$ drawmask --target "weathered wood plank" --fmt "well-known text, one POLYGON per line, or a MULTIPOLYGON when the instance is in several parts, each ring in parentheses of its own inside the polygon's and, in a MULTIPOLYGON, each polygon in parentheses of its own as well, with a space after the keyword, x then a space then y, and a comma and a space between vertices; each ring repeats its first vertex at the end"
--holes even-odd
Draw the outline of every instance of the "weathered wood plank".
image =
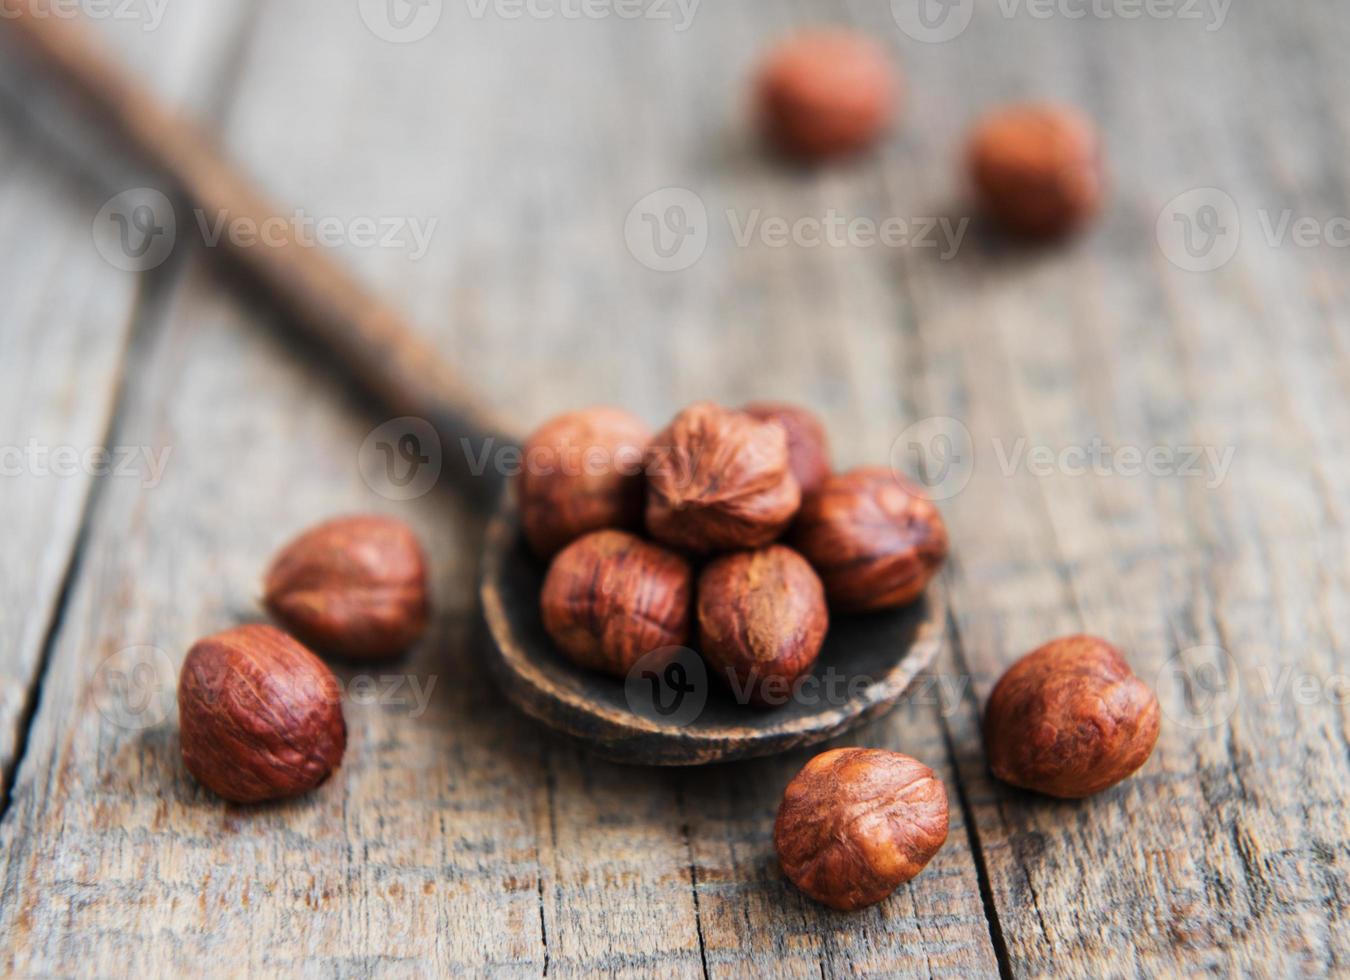
MULTIPOLYGON (((90 230, 105 199, 130 188, 127 166, 111 173, 92 158, 104 148, 97 140, 66 139, 70 116, 11 60, 0 84, 0 111, 7 122, 0 134, 5 179, 0 192, 0 246, 7 258, 0 272, 4 356, 0 366, 0 535, 7 543, 0 583, 0 787, 8 784, 64 580, 70 566, 91 489, 102 480, 126 480, 151 488, 167 459, 162 446, 107 445, 106 439, 137 308, 137 280, 103 257, 90 230)), ((102 23, 100 35, 128 56, 155 50, 173 50, 179 57, 158 59, 144 69, 167 99, 201 112, 223 30, 236 16, 223 17, 209 5, 178 4, 155 19, 150 7, 139 8, 145 19, 102 23)))
POLYGON ((952 788, 952 838, 927 872, 882 906, 846 917, 805 902, 777 875, 769 837, 779 792, 805 755, 682 773, 612 768, 528 725, 491 692, 469 641, 479 517, 436 495, 403 504, 380 499, 358 477, 356 452, 373 424, 222 292, 196 259, 135 358, 117 439, 174 446, 173 467, 153 494, 112 481, 98 502, 10 813, 0 831, 6 861, 0 924, 11 972, 185 971, 220 962, 247 971, 605 973, 632 975, 1071 973, 1336 972, 1345 961, 1345 706, 1331 696, 1345 637, 1344 440, 1343 252, 1263 245, 1256 210, 1347 214, 1344 22, 1327 3, 1276 14, 1233 10, 1219 31, 1183 21, 1005 18, 983 7, 957 41, 925 46, 897 34, 885 6, 701 7, 688 33, 654 21, 509 19, 451 4, 425 42, 387 45, 346 11, 316 1, 266 5, 228 106, 227 145, 281 199, 301 203, 311 217, 440 219, 427 248, 343 249, 358 273, 390 291, 478 376, 492 404, 527 424, 585 398, 627 404, 656 422, 690 398, 799 397, 828 416, 842 465, 884 459, 910 423, 933 414, 959 418, 975 440, 971 482, 945 504, 954 535, 954 637, 937 688, 848 741, 901 748, 936 766, 952 788), (350 703, 351 749, 336 778, 308 799, 255 812, 222 807, 182 775, 172 719, 136 732, 102 715, 110 655, 130 645, 160 648, 167 680, 194 637, 253 615, 257 572, 276 543, 319 514, 374 506, 411 516, 431 545, 440 613, 432 639, 398 672, 403 700, 435 681, 426 706, 350 703), (756 218, 964 217, 955 156, 968 118, 1010 96, 1068 93, 1108 126, 1117 172, 1114 209, 1098 231, 1066 251, 1020 254, 974 232, 949 260, 936 248, 738 246, 733 230, 756 218), (1091 801, 1058 804, 995 785, 979 751, 978 708, 1002 668, 1044 638, 1082 628, 1113 636, 1163 697, 1167 719, 1157 755, 1135 781, 1091 801), (912 81, 905 128, 876 160, 819 175, 786 172, 760 158, 735 104, 764 39, 806 20, 851 17, 896 47, 912 81), (1241 201, 1248 235, 1234 263, 1210 275, 1181 274, 1153 246, 1153 222, 1174 193, 1213 184, 1241 201), (644 269, 624 243, 624 218, 635 201, 670 186, 694 189, 709 215, 707 252, 679 274, 644 269), (1031 446, 1236 449, 1226 478, 1095 476, 1001 459, 1031 446), (1168 668, 1174 652, 1210 643, 1229 652, 1243 694, 1232 718, 1195 709, 1205 675, 1168 668), (976 864, 983 868, 995 922, 987 921, 976 864))
MULTIPOLYGON (((927 413, 959 415, 975 438, 974 469, 968 486, 947 504, 959 553, 952 585, 963 661, 973 673, 975 703, 951 719, 954 742, 1014 973, 1092 976, 1185 972, 1277 974, 1338 972, 1346 958, 1344 824, 1334 803, 1347 783, 1343 706, 1331 694, 1342 675, 1334 623, 1344 596, 1341 462, 1326 450, 1343 440, 1347 419, 1338 391, 1347 365, 1334 322, 1344 315, 1344 288, 1327 286, 1327 268, 1343 259, 1333 250, 1271 246, 1260 238, 1259 209, 1346 214, 1345 168, 1328 171, 1328 156, 1304 152, 1344 131, 1343 113, 1306 93, 1332 89, 1340 28, 1318 30, 1330 8, 1311 4, 1306 20, 1236 8, 1222 30, 1207 37, 1196 24, 975 20, 963 43, 1038 52, 1034 91, 1070 91, 1109 127, 1116 170, 1115 206, 1100 230, 1068 252, 1009 256, 993 244, 918 270, 916 319, 932 360, 912 378, 927 413), (986 775, 975 709, 1012 659, 1056 634, 1085 629, 1115 638, 1164 700, 1164 725, 1158 751, 1138 779, 1088 802, 1062 804, 999 787, 986 775), (1221 187, 1241 204, 1244 238, 1234 262, 1208 275, 1175 269, 1154 243, 1153 224, 1171 197, 1197 185, 1221 187), (1188 446, 1235 454, 1228 472, 1208 461, 1195 474, 1130 475, 1140 463, 1114 456, 1105 475, 1079 472, 1059 451, 1096 445, 1163 449, 1166 465, 1181 466, 1188 446), (1006 462, 1019 441, 1052 449, 1051 463, 1006 462), (1306 678, 1316 694, 1270 687, 1279 678, 1306 678), (1232 676, 1206 673, 1206 663, 1232 664, 1232 676), (1253 156, 1253 128, 1270 142, 1253 156), (1217 82, 1241 74, 1252 87, 1217 82), (1294 65, 1283 45, 1302 51, 1294 65)), ((1009 61, 993 59, 947 83, 985 92, 998 77, 1015 86, 1009 61)))

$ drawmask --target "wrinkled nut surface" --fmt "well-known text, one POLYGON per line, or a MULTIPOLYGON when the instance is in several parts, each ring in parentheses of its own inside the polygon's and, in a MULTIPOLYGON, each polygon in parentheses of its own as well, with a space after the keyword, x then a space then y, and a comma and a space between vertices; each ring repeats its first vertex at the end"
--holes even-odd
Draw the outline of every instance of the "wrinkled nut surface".
POLYGON ((730 686, 738 701, 769 707, 784 705, 791 698, 793 682, 813 669, 828 629, 828 613, 822 583, 806 560, 786 546, 775 545, 761 550, 735 553, 718 558, 706 566, 699 578, 697 608, 701 652, 714 673, 730 686))
POLYGON ((984 719, 984 742, 992 771, 1001 781, 1061 798, 1081 798, 1111 787, 1137 771, 1150 756, 1159 735, 1159 704, 1153 692, 1135 676, 1115 646, 1099 638, 1079 635, 1055 640, 1024 656, 1003 675, 990 696, 984 719))
POLYGON ((972 179, 983 208, 1010 232, 1030 238, 1046 239, 1062 236, 1084 225, 1100 208, 1104 192, 1104 170, 1098 134, 1090 121, 1072 108, 1035 104, 1006 107, 980 120, 971 136, 968 154, 972 179))
POLYGON ((660 648, 683 645, 688 638, 693 585, 692 568, 682 556, 625 532, 607 530, 585 535, 559 553, 546 575, 541 595, 541 612, 546 632, 569 659, 581 666, 623 678, 641 656, 660 648))
POLYGON ((945 843, 948 833, 948 803, 945 788, 932 770, 907 755, 883 750, 848 748, 831 750, 813 758, 788 785, 775 824, 775 844, 781 867, 788 878, 809 897, 839 910, 853 910, 880 902, 900 885, 918 875, 945 843))
POLYGON ((779 424, 761 422, 747 415, 705 402, 693 405, 679 414, 668 428, 654 438, 647 454, 648 487, 646 521, 650 534, 665 544, 697 553, 704 553, 761 547, 778 538, 796 514, 801 502, 800 489, 790 470, 786 430, 779 424))
POLYGON ((400 655, 424 634, 430 615, 424 555, 414 531, 403 522, 383 516, 364 515, 334 519, 308 530, 282 549, 273 561, 264 578, 264 606, 304 643, 326 654, 358 659, 381 659, 400 655))
POLYGON ((917 599, 947 557, 948 537, 940 512, 918 487, 884 467, 867 467, 832 476, 805 501, 793 530, 792 543, 813 565, 823 581, 831 606, 841 611, 862 612, 902 606, 917 599))
POLYGON ((800 34, 781 43, 768 54, 760 70, 757 83, 758 110, 765 136, 781 152, 808 161, 853 153, 873 143, 888 126, 895 110, 898 82, 895 70, 882 47, 865 36, 843 31, 817 31, 800 34))
POLYGON ((522 529, 532 549, 542 558, 549 558, 572 541, 589 532, 607 528, 640 530, 643 519, 643 455, 651 434, 644 422, 621 410, 602 406, 563 414, 546 423, 530 436, 523 448, 523 470, 518 483, 522 529))
POLYGON ((253 803, 300 795, 321 784, 340 763, 346 746, 346 728, 341 705, 341 689, 335 676, 319 658, 279 629, 264 625, 246 625, 199 641, 189 650, 180 675, 178 694, 182 754, 187 769, 198 781, 223 798, 240 803, 253 803))
POLYGON ((828 437, 824 426, 815 414, 804 408, 790 404, 765 402, 747 405, 741 410, 759 421, 778 422, 787 432, 790 467, 804 496, 816 490, 832 472, 831 456, 828 437))

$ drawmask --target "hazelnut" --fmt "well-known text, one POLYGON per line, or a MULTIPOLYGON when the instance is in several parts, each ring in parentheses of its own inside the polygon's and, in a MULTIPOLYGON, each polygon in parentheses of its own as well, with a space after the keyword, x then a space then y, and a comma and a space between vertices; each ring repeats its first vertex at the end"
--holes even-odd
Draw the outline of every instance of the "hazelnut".
POLYGON ((340 763, 347 743, 339 682, 319 658, 279 629, 265 625, 246 625, 199 641, 190 649, 181 671, 178 692, 182 754, 187 769, 201 783, 225 799, 241 803, 253 803, 299 795, 321 784, 340 763))
POLYGON ((730 554, 712 561, 699 577, 697 607, 701 652, 715 673, 721 675, 743 699, 763 707, 785 704, 795 681, 814 667, 828 629, 828 613, 823 588, 818 577, 804 558, 785 546, 775 545, 761 550, 730 554))
POLYGON ((816 490, 832 470, 828 437, 823 425, 814 413, 798 406, 781 403, 755 403, 744 407, 742 411, 754 418, 766 422, 775 422, 783 426, 787 434, 790 467, 804 496, 816 490))
POLYGON ((679 414, 667 429, 655 437, 647 453, 648 469, 647 528, 655 538, 672 546, 700 553, 760 547, 779 537, 800 507, 800 489, 790 470, 786 430, 778 424, 760 422, 743 413, 730 411, 710 403, 697 403, 679 414))
POLYGON ((1102 639, 1080 635, 1055 640, 1024 656, 1002 676, 989 698, 984 721, 984 742, 992 771, 999 779, 1020 787, 1063 798, 1082 798, 1117 784, 1138 770, 1150 756, 1159 734, 1159 706, 1155 694, 1135 676, 1117 649, 1102 639))
POLYGON ((622 410, 602 406, 560 415, 541 426, 523 446, 524 469, 518 484, 522 529, 533 551, 547 560, 572 541, 589 532, 606 528, 638 530, 642 527, 643 477, 643 455, 651 433, 642 421, 622 410))
POLYGON ((1009 231, 1029 238, 1046 239, 1062 236, 1082 226, 1099 210, 1104 193, 1104 173, 1098 136, 1092 124, 1074 109, 1050 105, 1027 105, 1004 108, 979 121, 969 142, 969 164, 973 182, 983 207, 1009 231))
POLYGON ((383 516, 353 516, 331 520, 310 529, 282 549, 264 576, 264 603, 267 609, 303 642, 325 653, 352 658, 390 658, 403 652, 422 636, 430 619, 425 562, 415 533, 403 522, 383 516))
POLYGON ((809 161, 853 153, 873 143, 888 126, 895 107, 896 75, 884 49, 868 37, 845 31, 814 31, 795 36, 777 45, 767 56, 759 72, 757 84, 758 109, 766 138, 785 154, 809 161))
POLYGON ((781 867, 788 878, 809 897, 839 910, 853 910, 877 903, 920 872, 943 845, 948 835, 948 804, 945 788, 934 772, 915 759, 899 753, 875 749, 847 748, 830 750, 813 758, 787 786, 776 820, 774 838, 781 867))
POLYGON ((624 532, 606 529, 581 537, 557 555, 547 573, 541 595, 541 610, 545 630, 568 658, 582 667, 623 677, 643 655, 663 647, 684 645, 688 637, 693 571, 683 556, 624 532))
POLYGON ((813 565, 823 581, 830 604, 841 611, 862 612, 901 606, 917 599, 947 557, 948 537, 940 513, 917 486, 884 467, 867 467, 832 476, 804 502, 793 532, 792 543, 813 565))

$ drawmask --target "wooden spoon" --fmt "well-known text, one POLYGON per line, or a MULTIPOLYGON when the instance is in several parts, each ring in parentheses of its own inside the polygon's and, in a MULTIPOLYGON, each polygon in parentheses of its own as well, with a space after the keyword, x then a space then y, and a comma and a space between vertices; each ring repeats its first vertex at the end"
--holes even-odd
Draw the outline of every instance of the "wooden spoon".
MULTIPOLYGON (((890 709, 940 648, 946 617, 945 590, 935 581, 924 600, 898 612, 835 621, 813 678, 812 691, 775 710, 756 709, 735 703, 730 694, 695 677, 701 663, 691 651, 675 673, 664 667, 624 683, 577 669, 557 653, 542 628, 537 602, 544 569, 523 546, 513 494, 492 473, 469 475, 468 460, 478 458, 485 443, 495 448, 516 442, 453 371, 393 310, 362 288, 325 252, 289 237, 282 245, 243 246, 225 236, 217 250, 281 315, 280 319, 386 412, 428 420, 443 443, 466 451, 445 454, 463 489, 493 510, 482 568, 480 593, 489 635, 486 656, 506 695, 524 712, 558 730, 584 740, 609 759, 646 764, 691 765, 772 753, 827 740, 890 709)), ((55 78, 172 188, 192 211, 262 223, 283 212, 266 200, 223 156, 204 133, 166 107, 100 51, 76 22, 51 16, 27 0, 0 0, 4 26, 22 53, 55 78)))

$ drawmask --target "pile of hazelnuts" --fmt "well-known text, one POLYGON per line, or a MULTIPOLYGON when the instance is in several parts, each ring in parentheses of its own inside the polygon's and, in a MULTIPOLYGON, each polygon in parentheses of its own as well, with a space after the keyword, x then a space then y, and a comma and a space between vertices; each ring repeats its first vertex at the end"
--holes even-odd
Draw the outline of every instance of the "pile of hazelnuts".
MULTIPOLYGON (((527 441, 518 492, 523 533, 533 551, 549 564, 539 599, 544 627, 562 655, 584 668, 622 677, 651 652, 695 641, 713 673, 759 708, 784 703, 796 681, 813 670, 832 615, 896 609, 916 600, 945 560, 949 540, 941 515, 918 487, 883 466, 833 473, 825 429, 811 412, 787 404, 756 404, 734 411, 704 402, 690 407, 654 438, 639 419, 610 407, 566 413, 543 426, 527 441)), ((252 803, 298 795, 318 786, 340 763, 347 742, 339 682, 319 655, 367 660, 397 656, 421 638, 429 618, 424 553, 409 527, 387 517, 357 516, 322 523, 283 548, 265 575, 264 606, 284 628, 246 624, 194 644, 181 669, 179 696, 183 758, 192 775, 226 800, 252 803)), ((994 687, 984 715, 984 744, 992 772, 1009 784, 1061 798, 1082 798, 1121 782, 1146 762, 1159 736, 1158 702, 1111 643, 1087 635, 1052 641, 1015 662, 994 687)), ((842 748, 817 755, 788 783, 775 825, 775 845, 783 871, 806 895, 838 909, 856 909, 878 902, 921 871, 944 844, 949 830, 947 790, 931 769, 905 754, 870 748, 842 748)), ((1080 227, 1099 210, 1104 180, 1098 137, 1090 122, 1064 106, 1030 105, 998 110, 979 123, 969 141, 968 168, 983 209, 1010 231, 1029 238, 1055 238, 1080 227)), ((788 40, 767 57, 755 88, 763 131, 776 147, 800 160, 817 161, 853 153, 875 142, 894 116, 898 78, 883 51, 868 39, 844 32, 814 32, 788 40)))
MULTIPOLYGON (((567 413, 546 423, 527 440, 518 491, 523 534, 534 552, 549 563, 539 598, 544 628, 565 657, 584 668, 624 678, 647 655, 694 641, 714 676, 761 708, 785 703, 795 682, 814 668, 832 613, 872 612, 902 607, 916 600, 947 557, 948 535, 938 510, 918 486, 884 466, 833 473, 826 430, 814 414, 796 405, 759 403, 735 410, 701 402, 686 409, 655 437, 634 415, 606 406, 567 413)), ((783 872, 806 894, 834 908, 853 909, 875 903, 923 869, 947 839, 948 801, 942 782, 926 765, 902 753, 858 748, 827 751, 809 762, 787 788, 776 823, 775 842, 783 872)), ((1145 763, 1158 736, 1158 702, 1109 643, 1090 637, 1070 637, 1051 643, 1020 660, 995 687, 985 716, 985 745, 994 774, 1015 785, 1062 797, 1082 797, 1118 783, 1145 763)))
MULTIPOLYGON (((518 489, 523 534, 534 551, 550 562, 539 597, 544 628, 563 655, 582 667, 624 678, 640 661, 695 641, 713 676, 760 709, 786 703, 796 681, 813 670, 827 633, 830 612, 859 613, 899 608, 916 600, 947 557, 948 537, 941 515, 917 486, 883 466, 833 473, 826 430, 813 413, 791 404, 750 404, 737 411, 701 402, 687 408, 654 438, 640 420, 616 408, 589 408, 552 419, 528 439, 518 489)), ((930 768, 904 754, 872 749, 839 749, 817 756, 789 783, 775 826, 776 847, 784 873, 807 895, 839 909, 854 909, 877 902, 922 870, 947 839, 948 819, 946 790, 930 768)))
POLYGON ((540 598, 543 626, 561 652, 579 666, 624 678, 644 655, 685 645, 694 635, 712 673, 754 705, 785 704, 797 680, 812 671, 826 637, 830 611, 859 612, 896 608, 916 600, 947 555, 947 533, 937 509, 917 487, 883 467, 833 473, 825 428, 811 412, 788 404, 757 404, 733 411, 708 402, 691 405, 654 437, 640 420, 616 408, 595 408, 568 413, 548 422, 527 440, 518 492, 523 533, 533 550, 549 563, 540 598))

